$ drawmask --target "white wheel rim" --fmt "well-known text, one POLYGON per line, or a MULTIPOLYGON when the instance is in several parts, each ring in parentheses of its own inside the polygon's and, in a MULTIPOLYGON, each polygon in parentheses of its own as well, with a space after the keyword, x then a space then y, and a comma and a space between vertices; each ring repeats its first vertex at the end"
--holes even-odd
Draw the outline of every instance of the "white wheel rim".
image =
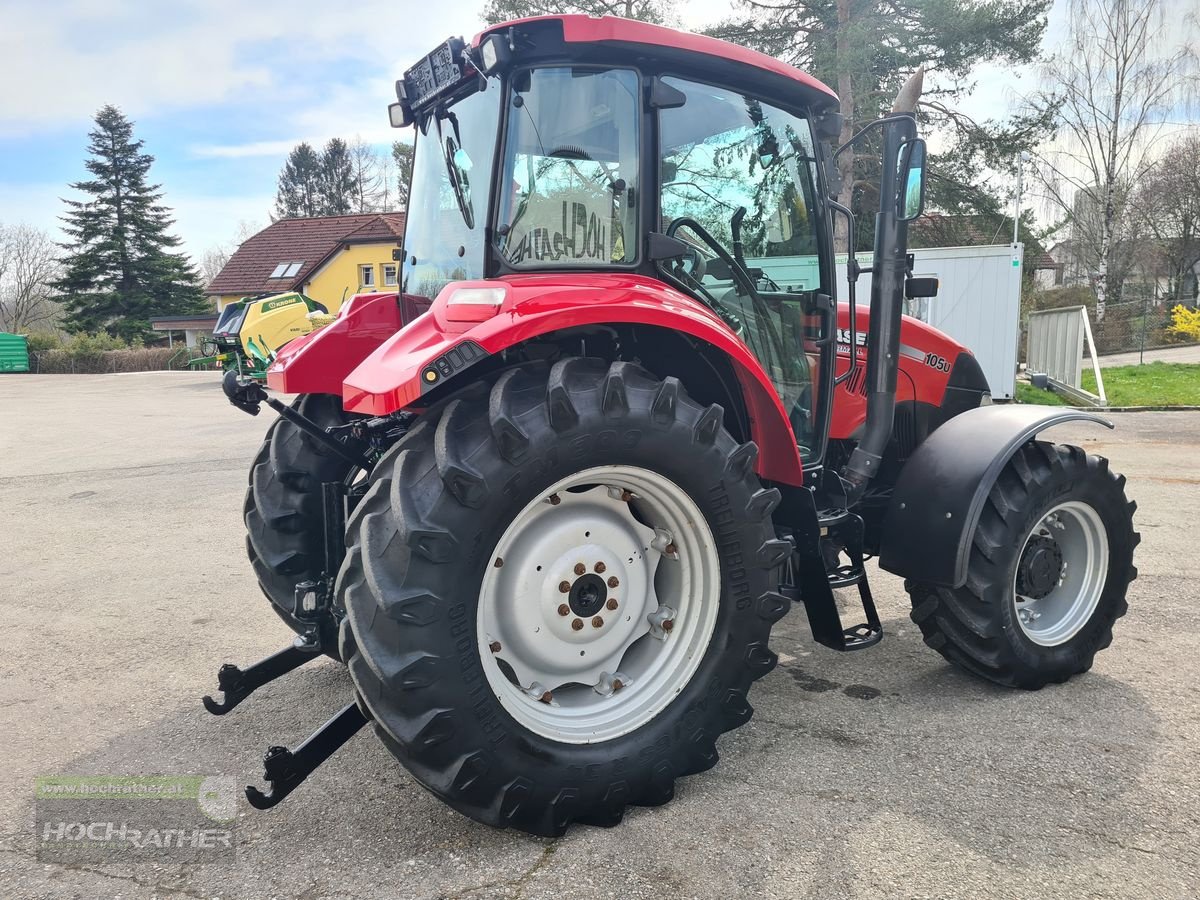
POLYGON ((1061 645, 1075 636, 1090 620, 1098 605, 1106 582, 1109 557, 1107 531, 1098 513, 1088 504, 1078 501, 1069 501, 1056 506, 1043 515, 1026 536, 1022 543, 1013 580, 1016 620, 1026 637, 1036 644, 1048 647, 1061 645), (1034 541, 1053 544, 1062 560, 1057 582, 1046 592, 1036 596, 1021 592, 1021 566, 1034 541))
POLYGON ((712 533, 698 506, 682 488, 654 471, 630 466, 603 466, 582 471, 556 482, 516 515, 495 547, 480 589, 477 618, 479 650, 490 687, 505 708, 524 728, 565 744, 607 741, 638 729, 664 709, 691 680, 713 637, 721 592, 720 569, 712 533))

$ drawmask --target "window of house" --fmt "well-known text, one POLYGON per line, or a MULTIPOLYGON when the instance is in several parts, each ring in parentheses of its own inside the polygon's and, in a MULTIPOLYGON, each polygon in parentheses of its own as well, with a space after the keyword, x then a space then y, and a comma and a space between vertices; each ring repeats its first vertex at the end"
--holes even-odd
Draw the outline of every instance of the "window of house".
POLYGON ((394 287, 398 285, 397 272, 397 266, 394 264, 385 264, 383 267, 383 280, 384 286, 394 287))
POLYGON ((372 288, 375 286, 375 271, 373 265, 360 265, 360 286, 372 288))
POLYGON ((269 277, 272 279, 283 278, 291 278, 296 276, 304 265, 303 261, 286 261, 278 264, 269 277))

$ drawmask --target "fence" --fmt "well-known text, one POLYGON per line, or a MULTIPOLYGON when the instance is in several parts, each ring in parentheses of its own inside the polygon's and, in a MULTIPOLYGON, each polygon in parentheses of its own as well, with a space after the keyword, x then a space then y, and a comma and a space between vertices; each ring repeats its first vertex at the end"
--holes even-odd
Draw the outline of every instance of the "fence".
POLYGON ((30 372, 37 374, 100 374, 187 369, 190 354, 187 348, 146 348, 121 350, 80 352, 64 350, 45 350, 30 353, 30 372))
POLYGON ((1075 306, 1030 313, 1028 320, 1027 372, 1045 374, 1056 390, 1079 402, 1095 405, 1105 405, 1106 401, 1102 377, 1096 357, 1095 345, 1086 306, 1075 306), (1099 393, 1095 395, 1082 389, 1082 364, 1085 345, 1091 352, 1091 361, 1099 393))
POLYGON ((1173 338, 1169 330, 1172 323, 1172 304, 1155 295, 1153 287, 1149 285, 1125 285, 1121 302, 1106 304, 1105 314, 1102 319, 1092 314, 1092 325, 1097 351, 1100 355, 1160 348, 1180 344, 1179 338, 1173 338))

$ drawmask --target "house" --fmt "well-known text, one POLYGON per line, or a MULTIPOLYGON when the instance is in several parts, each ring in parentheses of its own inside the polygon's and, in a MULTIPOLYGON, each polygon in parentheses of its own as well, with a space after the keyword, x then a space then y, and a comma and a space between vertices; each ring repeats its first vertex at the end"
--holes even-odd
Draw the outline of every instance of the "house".
POLYGON ((220 311, 228 303, 248 296, 297 290, 325 305, 331 313, 337 312, 344 300, 357 293, 398 288, 399 264, 392 255, 401 245, 405 217, 403 213, 371 213, 279 220, 243 242, 206 290, 220 311))

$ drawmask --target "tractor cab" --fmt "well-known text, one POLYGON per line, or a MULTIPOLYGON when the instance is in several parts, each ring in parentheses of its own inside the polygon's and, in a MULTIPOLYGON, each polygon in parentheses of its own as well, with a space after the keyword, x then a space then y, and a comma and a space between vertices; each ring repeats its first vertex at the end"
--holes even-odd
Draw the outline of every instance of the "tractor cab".
POLYGON ((820 460, 828 427, 835 355, 834 254, 825 178, 832 170, 830 141, 841 127, 834 95, 820 83, 770 58, 710 39, 622 20, 564 16, 528 20, 488 31, 468 47, 451 40, 418 63, 397 84, 398 101, 391 109, 394 125, 415 125, 416 151, 401 278, 404 293, 433 299, 449 282, 566 273, 637 273, 665 283, 698 302, 742 340, 771 378, 806 465, 820 460))

